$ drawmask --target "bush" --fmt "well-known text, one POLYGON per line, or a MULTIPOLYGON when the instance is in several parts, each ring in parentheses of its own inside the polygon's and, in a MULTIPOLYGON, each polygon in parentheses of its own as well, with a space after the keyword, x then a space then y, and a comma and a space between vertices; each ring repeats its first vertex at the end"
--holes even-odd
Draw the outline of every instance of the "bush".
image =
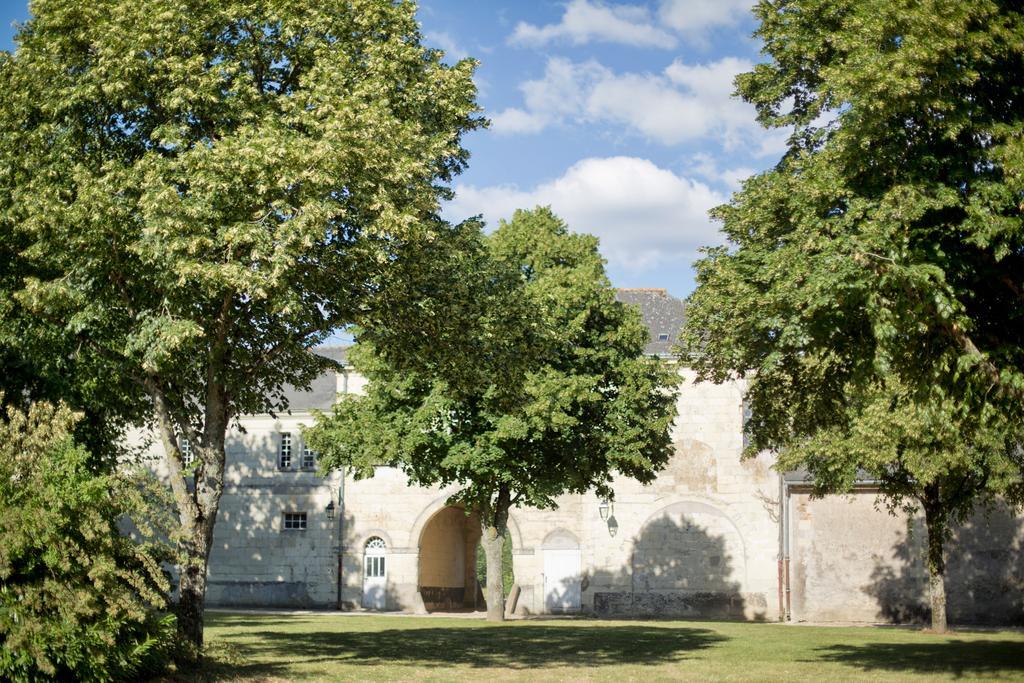
POLYGON ((0 642, 0 680, 22 681, 50 679, 89 681, 117 681, 158 673, 168 661, 175 631, 173 617, 159 613, 166 605, 168 583, 160 564, 172 556, 152 523, 155 518, 139 479, 121 474, 91 472, 89 453, 74 443, 70 432, 77 418, 69 409, 39 402, 23 412, 11 407, 0 418, 0 642), (118 526, 130 517, 136 524, 135 540, 121 533, 118 526))

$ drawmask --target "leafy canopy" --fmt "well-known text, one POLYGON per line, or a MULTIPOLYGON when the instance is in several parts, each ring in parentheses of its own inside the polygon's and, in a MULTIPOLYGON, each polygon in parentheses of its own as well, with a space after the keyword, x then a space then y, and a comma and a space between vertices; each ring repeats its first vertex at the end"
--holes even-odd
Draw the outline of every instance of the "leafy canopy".
POLYGON ((18 681, 59 679, 89 681, 127 680, 158 671, 166 664, 173 637, 173 621, 161 620, 154 610, 164 607, 169 586, 160 564, 173 558, 165 539, 169 529, 164 508, 155 507, 149 500, 167 502, 155 482, 123 474, 95 476, 89 469, 90 455, 72 441, 71 431, 78 418, 66 408, 38 402, 24 412, 10 407, 0 420, 0 642, 0 679, 18 681), (125 514, 137 522, 134 539, 122 534, 118 525, 125 514))
POLYGON ((460 134, 477 126, 471 59, 447 67, 439 52, 422 47, 412 4, 364 0, 310 3, 172 2, 161 0, 104 3, 54 0, 33 4, 34 17, 19 31, 17 52, 0 57, 0 184, 2 229, 25 243, 17 256, 28 263, 18 298, 29 308, 114 360, 112 379, 155 377, 188 422, 198 416, 211 379, 225 386, 230 415, 283 408, 282 382, 305 384, 323 369, 323 360, 305 351, 338 327, 373 315, 374 297, 387 293, 390 263, 444 229, 433 217, 448 180, 467 162, 460 134))
POLYGON ((518 212, 488 237, 477 232, 476 269, 461 276, 476 289, 476 296, 460 304, 476 307, 462 334, 471 341, 459 372, 419 371, 391 362, 390 350, 361 339, 351 355, 356 368, 370 380, 365 395, 345 397, 307 433, 325 469, 353 464, 358 474, 371 475, 373 465, 398 464, 418 485, 461 485, 456 499, 485 514, 504 504, 552 507, 558 495, 596 489, 600 495, 612 496, 609 484, 614 471, 648 482, 670 457, 669 427, 674 414, 676 373, 658 360, 642 356, 649 335, 637 311, 618 302, 605 276, 595 237, 573 233, 547 208, 518 212), (480 381, 450 381, 474 376, 480 381))
MULTIPOLYGON (((14 321, 25 312, 44 321, 56 355, 70 357, 78 398, 112 399, 106 408, 134 421, 146 418, 158 427, 183 528, 177 625, 194 645, 201 645, 206 570, 223 483, 226 430, 238 415, 286 409, 283 385, 307 386, 331 362, 308 351, 337 329, 358 322, 370 327, 382 319, 416 351, 423 315, 403 295, 415 280, 429 281, 431 262, 413 258, 426 245, 442 256, 454 236, 437 215, 449 181, 468 161, 460 136, 479 126, 470 59, 449 67, 439 51, 423 47, 413 3, 386 0, 260 1, 155 0, 40 0, 17 36, 17 51, 0 56, 0 235, 19 264, 0 274, 0 284, 17 302, 14 321), (178 448, 187 438, 197 464, 186 470, 178 448), (110 390, 81 391, 93 384, 110 390)), ((0 354, 11 335, 0 333, 0 354)))
POLYGON ((768 60, 737 79, 739 95, 754 104, 764 125, 796 127, 786 154, 776 167, 749 179, 729 204, 715 209, 730 245, 706 250, 688 312, 684 347, 702 378, 721 381, 735 374, 750 375, 751 450, 782 449, 782 467, 809 467, 822 491, 848 488, 860 468, 881 481, 891 501, 927 497, 947 511, 966 512, 983 492, 1008 491, 1020 482, 1024 376, 1024 20, 1019 3, 998 1, 764 0, 754 9, 768 60))

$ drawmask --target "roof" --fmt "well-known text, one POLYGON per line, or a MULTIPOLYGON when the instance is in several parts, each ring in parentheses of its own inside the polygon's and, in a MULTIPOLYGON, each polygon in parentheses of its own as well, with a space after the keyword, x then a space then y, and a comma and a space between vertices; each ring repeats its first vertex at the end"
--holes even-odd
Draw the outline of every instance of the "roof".
MULTIPOLYGON (((314 409, 329 411, 337 399, 337 372, 333 369, 328 369, 314 380, 307 390, 288 384, 284 388, 284 394, 288 402, 289 410, 293 412, 308 412, 314 409)), ((347 365, 347 347, 335 346, 323 346, 312 350, 316 354, 337 362, 343 365, 347 365)))
POLYGON ((672 356, 672 349, 677 342, 679 333, 685 320, 685 302, 669 294, 664 288, 624 288, 616 290, 616 299, 623 303, 636 306, 640 311, 642 318, 650 333, 649 341, 644 350, 646 354, 662 357, 672 356))

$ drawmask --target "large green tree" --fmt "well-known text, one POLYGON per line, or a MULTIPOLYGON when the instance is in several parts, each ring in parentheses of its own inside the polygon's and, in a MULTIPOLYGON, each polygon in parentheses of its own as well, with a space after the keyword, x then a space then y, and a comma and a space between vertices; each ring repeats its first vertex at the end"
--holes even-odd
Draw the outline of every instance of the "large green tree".
MULTIPOLYGON (((477 125, 472 59, 448 67, 440 52, 423 47, 413 3, 384 0, 273 1, 139 0, 111 1, 39 0, 16 37, 17 50, 0 58, 0 178, 3 231, 16 234, 26 273, 15 294, 20 305, 55 326, 71 347, 53 348, 55 354, 89 353, 109 375, 80 378, 82 382, 113 382, 148 401, 150 421, 157 428, 184 532, 179 584, 178 625, 191 642, 200 646, 208 558, 224 480, 226 430, 237 415, 286 409, 282 385, 307 385, 330 362, 308 351, 341 326, 401 314, 398 279, 418 277, 417 267, 396 268, 424 245, 441 254, 450 229, 436 219, 439 199, 468 159, 460 136, 477 125), (179 447, 186 438, 198 462, 186 470, 179 447)), ((390 322, 397 335, 417 328, 413 317, 390 322)))
POLYGON ((367 331, 351 355, 355 367, 369 379, 366 395, 344 399, 307 434, 325 469, 353 465, 357 476, 372 476, 374 465, 399 465, 413 484, 462 487, 452 498, 480 516, 487 571, 486 599, 489 619, 503 619, 502 551, 510 508, 520 506, 551 508, 559 495, 592 490, 611 498, 610 483, 615 472, 649 482, 671 455, 669 428, 675 413, 676 372, 665 364, 642 354, 649 335, 637 311, 615 300, 594 236, 574 234, 547 208, 518 212, 488 237, 478 233, 476 249, 466 248, 457 286, 434 292, 464 323, 461 362, 420 368, 408 368, 389 345, 367 331))
POLYGON ((747 180, 730 203, 715 210, 730 244, 708 250, 698 265, 698 287, 690 301, 684 345, 701 378, 722 381, 737 374, 750 376, 751 450, 778 449, 780 467, 808 467, 820 493, 848 489, 859 472, 881 482, 881 492, 890 505, 923 511, 927 525, 933 627, 946 629, 943 546, 951 523, 994 496, 1019 494, 1024 393, 1024 21, 1020 3, 991 0, 762 0, 755 9, 767 61, 737 79, 739 95, 756 106, 760 121, 768 127, 794 126, 787 153, 775 168, 747 180))

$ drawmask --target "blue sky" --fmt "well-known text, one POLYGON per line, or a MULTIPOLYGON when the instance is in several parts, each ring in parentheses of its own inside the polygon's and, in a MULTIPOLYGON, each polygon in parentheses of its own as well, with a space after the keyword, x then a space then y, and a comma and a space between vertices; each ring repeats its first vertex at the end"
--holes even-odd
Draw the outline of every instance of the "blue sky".
MULTIPOLYGON (((677 296, 687 296, 693 289, 693 263, 701 246, 722 242, 716 225, 706 217, 707 209, 727 200, 742 178, 773 165, 783 150, 785 133, 759 129, 751 106, 731 97, 733 77, 757 62, 759 45, 751 36, 755 25, 750 13, 751 0, 658 0, 614 3, 597 0, 569 0, 565 2, 422 0, 419 14, 427 44, 445 49, 451 61, 468 56, 478 59, 479 101, 493 125, 466 138, 471 167, 455 182, 456 199, 444 209, 452 221, 481 213, 492 227, 516 209, 548 203, 574 230, 599 235, 613 285, 624 287, 664 287, 677 296)), ((25 1, 0 0, 0 49, 11 49, 12 23, 28 17, 25 1)))

